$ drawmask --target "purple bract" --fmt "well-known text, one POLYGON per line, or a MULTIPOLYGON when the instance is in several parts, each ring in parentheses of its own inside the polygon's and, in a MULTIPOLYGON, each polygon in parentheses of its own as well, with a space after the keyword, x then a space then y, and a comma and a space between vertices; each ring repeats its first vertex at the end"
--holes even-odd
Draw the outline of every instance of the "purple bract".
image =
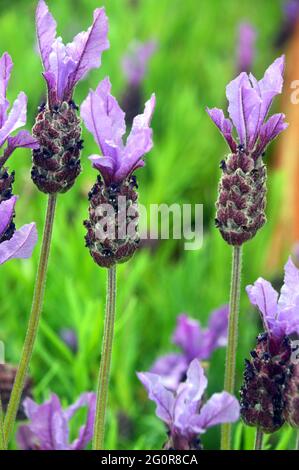
POLYGON ((17 441, 21 450, 84 450, 92 438, 96 404, 96 395, 93 393, 83 393, 74 404, 65 409, 62 408, 60 401, 57 395, 53 394, 49 400, 39 406, 32 400, 28 398, 24 401, 24 410, 30 422, 19 427, 17 437, 17 441), (81 407, 87 407, 88 411, 87 414, 86 423, 80 428, 78 436, 73 442, 69 443, 70 435, 69 423, 71 419, 81 407))

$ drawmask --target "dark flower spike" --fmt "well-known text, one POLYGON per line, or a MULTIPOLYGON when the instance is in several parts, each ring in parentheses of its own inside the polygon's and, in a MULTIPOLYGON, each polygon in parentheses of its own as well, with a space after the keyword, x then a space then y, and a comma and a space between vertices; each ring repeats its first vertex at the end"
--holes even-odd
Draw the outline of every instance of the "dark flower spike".
POLYGON ((298 401, 298 376, 295 368, 291 361, 292 349, 292 343, 289 336, 295 333, 299 334, 299 272, 290 258, 285 267, 285 273, 284 284, 281 290, 280 296, 268 281, 260 278, 251 286, 246 289, 251 303, 258 308, 261 314, 266 333, 258 336, 257 346, 251 354, 251 361, 247 361, 244 376, 244 384, 241 390, 241 413, 244 420, 247 424, 258 427, 264 432, 272 433, 281 427, 285 420, 294 425, 294 416, 298 416, 297 409, 295 405, 298 401))
POLYGON ((156 361, 151 369, 151 372, 160 375, 164 385, 171 390, 176 390, 180 382, 185 378, 188 367, 191 361, 196 358, 201 361, 209 360, 214 350, 227 345, 228 306, 224 306, 211 313, 207 328, 203 329, 198 321, 191 318, 184 314, 178 316, 176 328, 173 337, 173 343, 181 348, 182 353, 170 354, 161 357, 156 361))
POLYGON ((12 60, 9 54, 5 52, 0 59, 0 147, 2 150, 2 154, 0 157, 0 202, 9 199, 12 195, 12 186, 14 179, 14 173, 10 174, 5 166, 8 159, 16 148, 26 148, 37 149, 39 146, 37 140, 31 136, 29 132, 25 130, 20 131, 14 136, 10 136, 13 132, 26 124, 27 108, 27 96, 21 91, 14 102, 10 111, 8 112, 10 103, 7 99, 7 90, 13 66, 12 60))
POLYGON ((0 265, 12 259, 19 258, 27 258, 31 257, 33 249, 37 241, 37 232, 35 224, 33 223, 25 225, 20 229, 16 231, 13 222, 14 213, 17 197, 14 196, 0 204, 0 265))
POLYGON ((204 374, 204 371, 199 362, 195 359, 191 363, 188 369, 186 381, 180 385, 176 392, 169 391, 163 384, 163 381, 159 375, 148 373, 137 373, 138 377, 148 392, 149 399, 156 403, 156 414, 166 425, 169 437, 163 449, 186 450, 192 450, 201 449, 200 439, 198 437, 211 427, 223 423, 234 422, 238 420, 239 416, 239 404, 236 398, 226 392, 218 393, 214 394, 205 404, 203 400, 203 396, 207 386, 207 380, 204 374))
POLYGON ((84 450, 92 438, 95 413, 96 397, 94 393, 83 393, 74 404, 63 410, 59 399, 54 393, 48 401, 40 405, 28 398, 24 402, 24 411, 30 423, 18 427, 17 441, 20 449, 25 450, 84 450), (69 422, 76 412, 83 407, 88 407, 88 412, 86 422, 80 429, 78 436, 74 441, 70 443, 69 428, 69 422))
MULTIPOLYGON (((6 413, 9 402, 11 395, 12 390, 16 375, 17 367, 10 364, 4 363, 6 364, 0 364, 0 395, 2 403, 3 411, 6 413)), ((31 377, 27 376, 25 380, 24 388, 22 393, 21 402, 19 407, 17 411, 17 420, 22 420, 26 419, 26 415, 24 413, 23 405, 23 401, 28 397, 32 397, 32 388, 33 382, 31 377)))
MULTIPOLYGON (((271 395, 271 400, 266 401, 266 393, 262 395, 266 406, 275 410, 275 406, 280 406, 276 416, 276 424, 283 423, 284 419, 293 426, 299 427, 299 415, 298 411, 299 397, 299 367, 291 362, 291 355, 293 351, 290 335, 299 334, 299 271, 290 258, 285 266, 285 272, 284 283, 279 297, 276 291, 269 282, 260 278, 251 286, 247 286, 247 292, 251 303, 257 307, 261 313, 264 326, 267 333, 267 340, 260 341, 259 351, 254 363, 260 364, 261 350, 268 364, 263 364, 261 368, 264 373, 268 368, 267 382, 272 387, 268 389, 268 396, 271 395)), ((254 419, 253 413, 249 411, 250 418, 254 419)), ((269 418, 265 412, 263 418, 264 420, 269 418)), ((261 376, 261 370, 256 376, 261 376)), ((273 432, 274 425, 269 430, 273 432)), ((248 409, 244 414, 248 414, 248 409)))
POLYGON ((103 156, 93 155, 89 157, 95 169, 99 170, 104 181, 99 178, 89 194, 90 204, 89 212, 90 218, 85 223, 87 230, 86 243, 95 262, 101 266, 109 268, 117 263, 127 261, 136 250, 139 242, 139 237, 136 231, 132 236, 128 233, 127 228, 132 220, 136 221, 138 216, 136 184, 136 179, 132 174, 136 169, 144 166, 143 156, 152 149, 153 144, 150 124, 155 105, 155 95, 146 103, 144 113, 134 118, 132 129, 124 145, 123 138, 126 131, 125 116, 114 97, 110 94, 111 86, 109 78, 105 78, 99 85, 95 91, 91 91, 81 106, 81 116, 87 128, 93 135, 103 156), (108 237, 102 241, 97 235, 97 226, 104 220, 100 206, 107 204, 112 205, 116 221, 118 221, 119 211, 118 201, 121 196, 125 197, 127 207, 131 207, 131 212, 127 214, 126 227, 116 226, 114 240, 108 237), (127 237, 118 235, 125 230, 127 237))
POLYGON ((70 44, 64 45, 61 38, 56 36, 56 23, 44 0, 40 0, 36 12, 36 22, 37 36, 40 53, 44 67, 43 75, 47 83, 48 91, 48 101, 46 105, 40 108, 33 131, 40 144, 40 149, 33 152, 33 158, 32 179, 40 190, 49 194, 62 193, 68 191, 73 185, 81 170, 80 159, 80 152, 83 147, 80 120, 77 116, 78 108, 73 100, 73 95, 76 84, 85 77, 90 70, 101 66, 101 53, 110 46, 107 38, 108 30, 108 22, 104 8, 95 9, 92 26, 85 32, 79 33, 70 44))
POLYGON ((230 118, 225 118, 223 111, 216 108, 206 110, 227 142, 232 153, 226 159, 219 187, 219 197, 216 205, 217 209, 216 221, 222 236, 229 244, 237 246, 254 237, 256 233, 264 224, 266 220, 265 212, 266 200, 266 169, 262 158, 266 148, 287 126, 284 114, 275 114, 266 120, 274 97, 281 93, 283 84, 284 56, 275 60, 266 71, 263 79, 257 81, 252 74, 248 75, 243 72, 227 86, 226 92, 229 103, 228 110, 230 118), (237 139, 233 134, 233 127, 237 133, 237 139))

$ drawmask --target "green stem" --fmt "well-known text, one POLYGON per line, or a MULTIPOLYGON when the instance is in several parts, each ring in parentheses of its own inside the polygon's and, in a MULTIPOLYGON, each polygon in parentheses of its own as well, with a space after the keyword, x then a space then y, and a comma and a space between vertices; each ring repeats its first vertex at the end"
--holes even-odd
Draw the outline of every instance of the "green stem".
POLYGON ((48 263, 56 204, 57 194, 48 196, 48 203, 44 230, 38 270, 35 285, 33 300, 29 322, 21 357, 14 384, 4 422, 4 435, 6 447, 8 445, 9 439, 13 428, 20 403, 25 381, 29 366, 37 333, 44 297, 48 263))
POLYGON ((257 427, 256 434, 254 450, 262 450, 263 442, 263 432, 258 428, 257 427))
POLYGON ((0 398, 0 450, 5 450, 5 446, 4 431, 4 414, 3 410, 1 396, 0 398))
MULTIPOLYGON (((233 395, 235 391, 235 381, 236 359, 238 336, 238 321, 239 315, 240 293, 242 262, 242 247, 238 246, 233 246, 233 255, 230 296, 229 313, 228 340, 226 359, 224 390, 233 395)), ((230 423, 222 424, 221 433, 221 450, 230 450, 231 446, 231 432, 232 426, 230 423)))
POLYGON ((106 301, 106 309, 103 340, 102 347, 102 351, 100 367, 98 379, 97 392, 97 404, 94 428, 93 446, 93 450, 104 450, 105 420, 108 397, 109 381, 112 352, 115 317, 116 289, 116 266, 114 266, 108 270, 107 296, 106 301))

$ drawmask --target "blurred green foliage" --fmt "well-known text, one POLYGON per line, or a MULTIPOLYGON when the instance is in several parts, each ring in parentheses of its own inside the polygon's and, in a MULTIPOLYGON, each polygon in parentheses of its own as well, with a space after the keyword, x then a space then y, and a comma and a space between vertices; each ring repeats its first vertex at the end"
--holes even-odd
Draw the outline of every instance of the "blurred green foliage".
MULTIPOLYGON (((205 236, 203 249, 191 252, 184 251, 182 242, 162 241, 154 252, 143 249, 128 263, 119 268, 116 334, 113 360, 108 421, 107 449, 160 449, 165 437, 163 426, 154 415, 154 405, 147 400, 145 392, 136 377, 136 370, 147 370, 158 355, 173 350, 170 340, 178 314, 184 311, 205 324, 211 310, 228 301, 230 277, 230 251, 214 227, 214 206, 220 172, 218 164, 227 150, 224 142, 205 112, 205 106, 225 106, 225 86, 235 74, 235 53, 238 23, 241 19, 251 21, 258 30, 258 50, 254 70, 259 78, 278 52, 271 47, 281 20, 281 2, 270 0, 257 1, 247 0, 138 0, 134 8, 132 0, 49 0, 48 4, 57 20, 60 33, 66 41, 90 24, 93 9, 104 4, 109 17, 111 49, 103 54, 103 65, 78 86, 75 97, 77 103, 81 103, 89 90, 108 74, 111 78, 114 94, 120 97, 126 83, 120 67, 121 58, 132 39, 145 40, 153 38, 158 41, 158 50, 152 60, 144 84, 145 99, 155 90, 157 97, 157 107, 153 121, 155 148, 148 157, 146 167, 138 173, 141 203, 148 205, 152 203, 204 203, 205 236)), ((73 189, 68 193, 59 197, 42 323, 31 367, 35 385, 34 394, 37 401, 45 399, 51 391, 56 392, 65 403, 71 403, 83 390, 94 390, 98 371, 105 299, 106 271, 95 266, 84 245, 85 230, 82 224, 87 215, 87 194, 97 176, 86 157, 97 150, 92 137, 84 131, 85 147, 82 157, 84 170, 73 189), (65 327, 73 328, 79 336, 79 350, 74 355, 59 337, 59 330, 65 327)), ((41 63, 36 50, 34 20, 35 0, 0 0, 0 36, 1 52, 9 50, 15 64, 9 88, 9 98, 14 100, 19 90, 24 90, 29 97, 28 128, 33 124, 38 104, 44 99, 45 87, 41 74, 41 63)), ((18 363, 29 312, 40 246, 36 246, 33 258, 28 261, 14 261, 1 267, 0 299, 1 339, 5 342, 7 362, 18 363)), ((238 386, 242 379, 243 361, 254 344, 256 334, 261 328, 258 316, 250 307, 244 287, 266 272, 266 261, 272 233, 279 209, 283 174, 271 173, 269 183, 268 225, 245 248, 238 362, 238 386)), ((17 207, 17 225, 36 220, 41 240, 46 199, 34 186, 30 178, 30 153, 19 149, 10 160, 10 168, 16 170, 16 193, 22 196, 17 207)), ((222 390, 225 350, 219 350, 214 354, 209 367, 209 393, 222 390)), ((254 432, 238 424, 235 435, 235 447, 249 448, 254 432)), ((272 437, 268 445, 289 448, 293 443, 293 433, 286 429, 272 437)), ((212 429, 203 438, 205 448, 216 449, 219 445, 219 429, 212 429)))

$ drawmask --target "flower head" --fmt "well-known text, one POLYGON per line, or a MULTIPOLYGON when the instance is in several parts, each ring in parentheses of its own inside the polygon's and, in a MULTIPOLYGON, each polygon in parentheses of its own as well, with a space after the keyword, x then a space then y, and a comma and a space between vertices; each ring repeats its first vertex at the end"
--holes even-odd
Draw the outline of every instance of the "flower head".
POLYGON ((105 78, 98 86, 95 91, 91 91, 86 99, 81 106, 81 116, 87 128, 93 135, 102 155, 92 155, 90 159, 94 167, 100 171, 107 186, 113 183, 120 183, 127 179, 137 168, 144 166, 143 156, 151 150, 153 145, 152 136, 152 131, 150 124, 155 105, 155 97, 154 93, 148 102, 145 105, 144 113, 135 117, 131 131, 125 145, 123 141, 123 137, 126 131, 124 111, 122 111, 115 98, 110 94, 111 88, 109 78, 105 78))
POLYGON ((295 266, 290 257, 285 266, 284 284, 279 295, 269 282, 260 277, 253 285, 247 286, 246 290, 250 301, 253 305, 258 307, 266 330, 273 339, 280 340, 285 336, 295 333, 299 334, 299 271, 295 266))
POLYGON ((57 395, 53 394, 49 400, 41 405, 39 405, 32 400, 28 398, 24 401, 24 408, 26 416, 29 420, 28 424, 20 426, 17 435, 17 441, 21 450, 83 450, 92 439, 96 402, 96 395, 93 393, 83 393, 74 404, 65 409, 62 408, 60 401, 57 395), (78 410, 83 407, 87 407, 88 411, 87 415, 86 422, 80 429, 77 439, 70 443, 69 438, 69 428, 70 420, 78 410))
POLYGON ((101 64, 101 55, 103 51, 109 48, 109 43, 107 38, 108 30, 108 22, 104 8, 99 8, 94 11, 93 22, 89 29, 76 35, 72 42, 64 45, 62 38, 56 36, 56 22, 50 12, 44 0, 39 0, 38 6, 36 12, 36 27, 38 44, 44 68, 43 75, 47 83, 48 88, 49 104, 53 106, 65 101, 69 102, 72 98, 74 88, 79 81, 84 78, 91 69, 98 68, 101 64))
POLYGON ((179 384, 185 376, 190 362, 195 358, 201 361, 208 360, 216 348, 225 346, 227 342, 228 306, 224 306, 212 312, 209 320, 207 329, 203 329, 198 321, 191 318, 184 314, 178 316, 176 328, 173 337, 173 343, 181 348, 182 353, 174 354, 170 354, 160 357, 154 364, 151 370, 152 373, 159 374, 163 380, 164 385, 171 390, 176 390, 179 384))
POLYGON ((239 404, 236 398, 226 392, 218 393, 214 394, 205 404, 203 401, 203 396, 207 386, 207 381, 203 369, 196 358, 191 363, 188 369, 186 381, 180 385, 178 389, 175 393, 169 390, 163 385, 163 381, 159 375, 148 373, 138 373, 138 377, 143 384, 147 391, 150 399, 156 403, 156 414, 166 425, 169 432, 169 441, 166 445, 166 449, 184 450, 193 449, 198 446, 197 437, 209 428, 218 424, 237 421, 239 417, 239 404))
POLYGON ((284 55, 274 61, 266 71, 264 77, 259 81, 251 74, 243 72, 227 86, 226 93, 229 104, 228 109, 230 119, 225 118, 223 111, 217 108, 209 109, 207 111, 227 142, 232 152, 236 152, 238 145, 256 158, 264 152, 268 144, 280 134, 288 126, 284 121, 285 117, 282 113, 273 115, 266 121, 274 97, 282 92, 284 64, 284 55), (237 132, 237 141, 233 136, 233 125, 237 132))
POLYGON ((249 73, 252 67, 255 55, 255 46, 256 38, 257 34, 255 28, 249 23, 241 23, 239 26, 239 36, 237 52, 237 66, 238 72, 245 72, 249 73))
POLYGON ((146 73, 149 60, 156 51, 157 45, 155 41, 149 41, 144 43, 139 42, 135 42, 130 44, 128 52, 124 56, 122 60, 122 64, 123 70, 127 79, 128 83, 133 86, 138 86, 142 81, 146 73))
POLYGON ((37 232, 35 224, 33 223, 25 225, 20 229, 16 231, 13 222, 14 213, 17 197, 15 195, 9 199, 4 201, 0 204, 0 265, 12 259, 19 258, 29 258, 37 241, 37 232))

